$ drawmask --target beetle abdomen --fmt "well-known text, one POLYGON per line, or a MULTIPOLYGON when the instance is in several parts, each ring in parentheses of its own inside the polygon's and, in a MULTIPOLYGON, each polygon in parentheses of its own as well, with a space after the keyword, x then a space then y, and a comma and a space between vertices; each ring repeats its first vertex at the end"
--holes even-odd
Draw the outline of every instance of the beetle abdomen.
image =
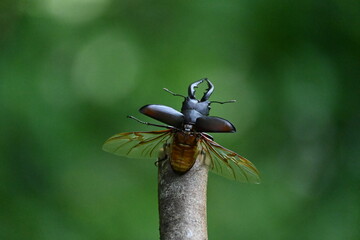
POLYGON ((180 173, 184 173, 191 169, 194 164, 197 157, 198 149, 197 145, 198 141, 196 135, 188 133, 182 132, 177 132, 174 137, 172 145, 171 144, 170 163, 173 170, 180 173))

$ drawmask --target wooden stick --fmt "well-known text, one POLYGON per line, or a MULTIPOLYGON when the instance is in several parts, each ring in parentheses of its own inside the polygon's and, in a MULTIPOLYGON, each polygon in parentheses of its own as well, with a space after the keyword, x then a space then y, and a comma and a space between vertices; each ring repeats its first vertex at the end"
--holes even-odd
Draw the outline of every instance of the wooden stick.
POLYGON ((187 172, 181 175, 173 171, 170 164, 169 159, 159 160, 158 179, 159 217, 160 217, 160 240, 185 240, 189 239, 194 240, 204 240, 208 239, 207 230, 206 203, 207 182, 208 176, 208 169, 204 163, 204 154, 199 154, 194 166, 187 172))

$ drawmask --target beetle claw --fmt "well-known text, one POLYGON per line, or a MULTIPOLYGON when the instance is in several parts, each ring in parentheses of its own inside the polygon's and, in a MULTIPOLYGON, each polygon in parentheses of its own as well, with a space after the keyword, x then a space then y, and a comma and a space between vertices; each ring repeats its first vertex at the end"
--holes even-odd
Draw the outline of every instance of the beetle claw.
POLYGON ((207 100, 209 99, 211 95, 214 90, 214 87, 212 83, 206 78, 204 80, 206 81, 208 85, 208 89, 207 90, 204 94, 201 100, 202 102, 207 100))
POLYGON ((201 99, 201 102, 208 100, 214 89, 214 87, 212 83, 207 79, 209 78, 203 78, 198 81, 193 83, 190 85, 188 90, 188 94, 191 99, 195 99, 195 89, 198 88, 198 85, 205 81, 206 81, 208 85, 208 89, 207 87, 206 91, 201 99))

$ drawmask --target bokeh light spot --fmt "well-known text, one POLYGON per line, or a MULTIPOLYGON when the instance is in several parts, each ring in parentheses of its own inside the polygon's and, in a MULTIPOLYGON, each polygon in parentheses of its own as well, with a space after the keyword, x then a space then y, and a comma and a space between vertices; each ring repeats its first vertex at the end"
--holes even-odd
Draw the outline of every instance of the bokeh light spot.
POLYGON ((68 23, 76 24, 83 23, 90 21, 101 15, 106 9, 109 4, 110 0, 47 0, 44 5, 45 10, 53 17, 61 21, 68 23))
POLYGON ((79 95, 97 102, 106 104, 115 102, 130 92, 134 86, 139 66, 138 56, 135 44, 118 32, 108 32, 97 36, 82 47, 79 52, 75 60, 73 76, 76 89, 79 95))

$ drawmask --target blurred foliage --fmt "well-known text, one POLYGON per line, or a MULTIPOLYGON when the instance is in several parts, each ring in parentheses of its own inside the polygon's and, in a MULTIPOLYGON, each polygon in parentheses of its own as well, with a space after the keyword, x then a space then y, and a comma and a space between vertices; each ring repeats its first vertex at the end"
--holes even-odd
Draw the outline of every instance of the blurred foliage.
POLYGON ((210 174, 208 190, 208 210, 209 238, 214 239, 360 239, 359 139, 360 13, 360 1, 344 0, 314 1, 249 0, 233 1, 123 1, 101 0, 2 0, 0 4, 0 135, 0 239, 52 239, 158 239, 157 188, 157 172, 152 161, 122 159, 101 151, 102 141, 119 132, 154 129, 124 118, 129 114, 149 120, 137 112, 138 108, 148 103, 165 104, 179 109, 182 100, 161 90, 166 87, 175 92, 186 94, 188 84, 207 76, 216 85, 212 100, 238 99, 236 104, 213 105, 212 114, 226 118, 233 122, 239 131, 235 134, 215 134, 216 141, 249 158, 262 172, 262 185, 239 184, 210 174))

